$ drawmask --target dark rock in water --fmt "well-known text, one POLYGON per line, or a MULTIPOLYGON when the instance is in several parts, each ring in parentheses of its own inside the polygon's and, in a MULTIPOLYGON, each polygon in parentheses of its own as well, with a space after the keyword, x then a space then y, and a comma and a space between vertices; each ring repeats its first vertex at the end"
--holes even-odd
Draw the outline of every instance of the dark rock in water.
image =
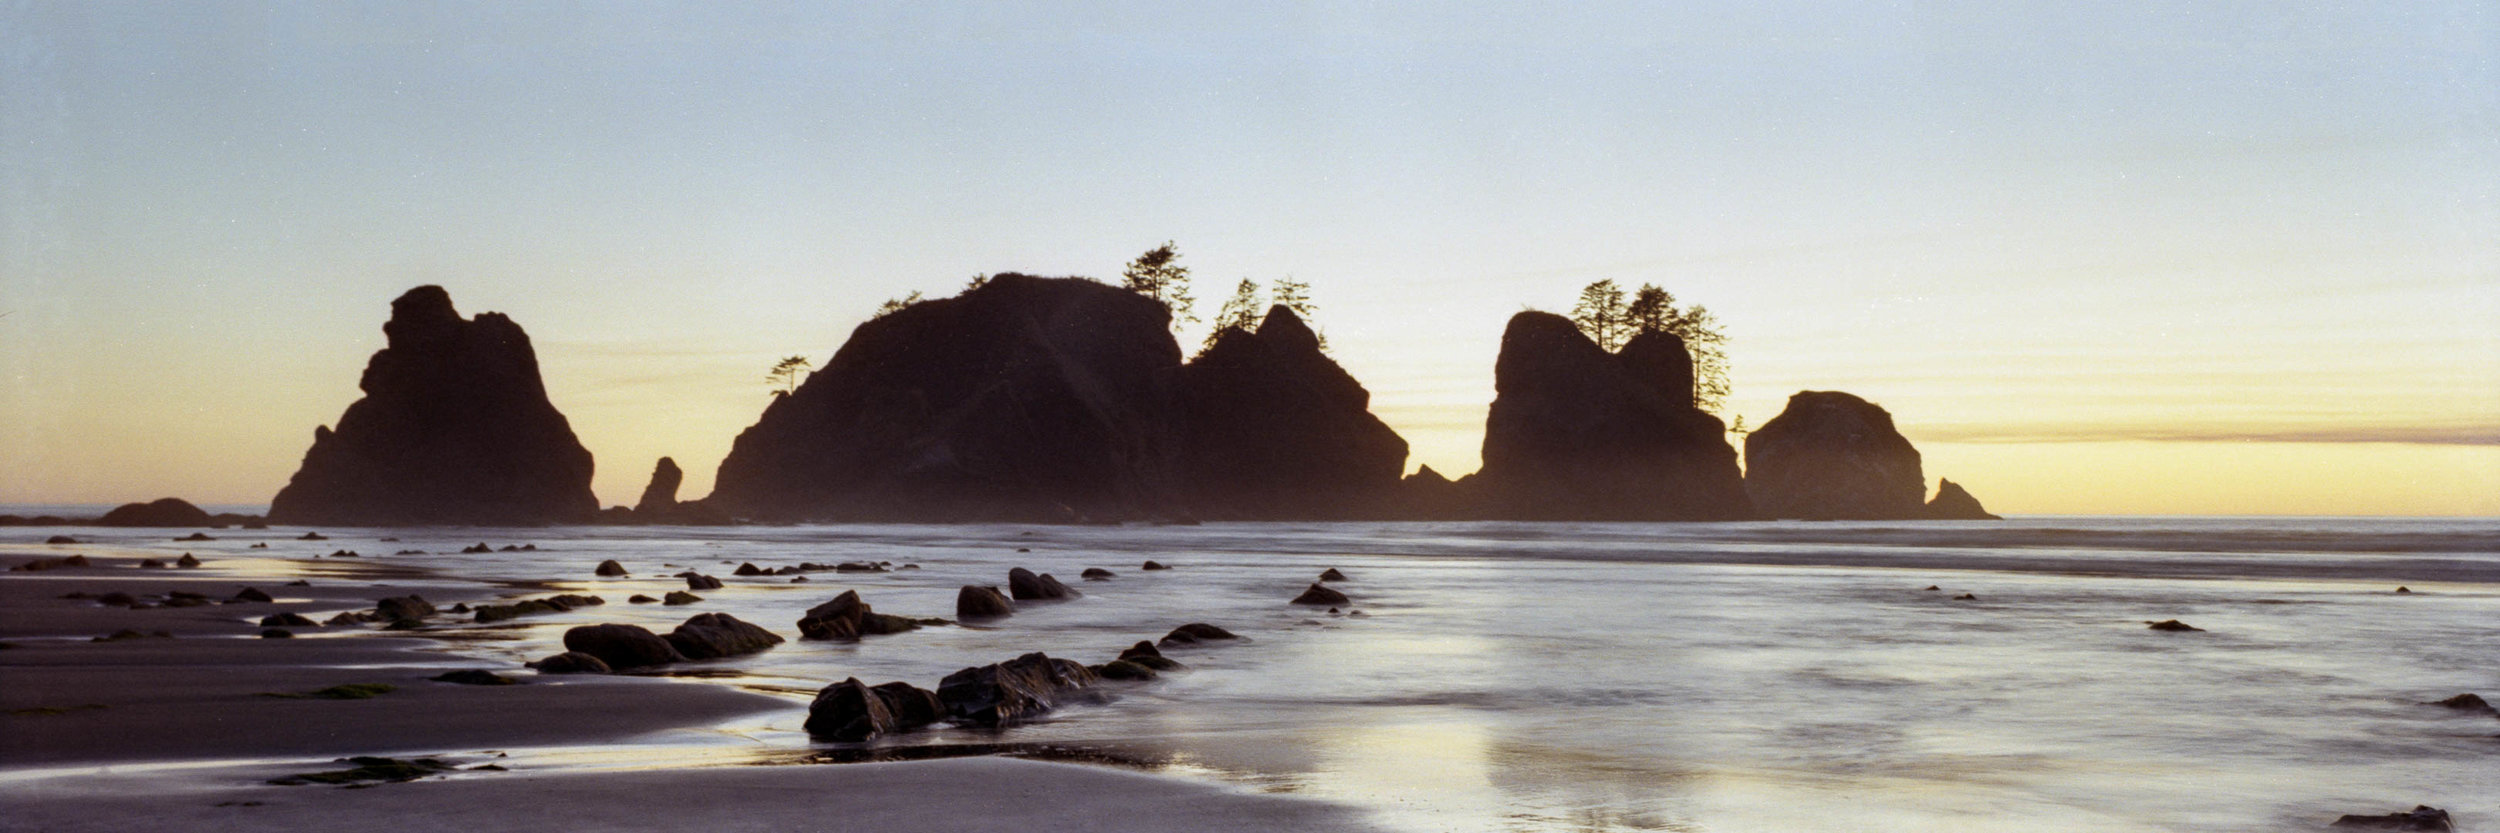
POLYGON ((391 319, 384 326, 389 345, 372 356, 359 383, 366 396, 349 406, 335 429, 319 428, 299 470, 272 501, 268 517, 271 523, 376 526, 436 524, 496 525, 589 522, 599 509, 590 487, 594 460, 547 398, 531 343, 520 327, 498 312, 462 319, 441 287, 420 285, 393 301, 391 319))
POLYGON ((1038 575, 1022 567, 1010 569, 1009 578, 1009 587, 1012 598, 1018 601, 1067 599, 1082 595, 1049 575, 1038 575))
POLYGON ((102 606, 130 607, 138 603, 137 599, 130 594, 116 591, 106 593, 96 597, 96 601, 102 606))
POLYGON ((604 560, 595 569, 595 575, 603 577, 623 577, 628 575, 627 570, 618 562, 614 560, 604 560))
POLYGON ((783 642, 784 638, 756 625, 739 620, 725 613, 714 612, 696 615, 680 625, 664 638, 673 647, 686 658, 698 660, 760 652, 783 642))
POLYGON ((90 561, 81 554, 58 558, 34 560, 11 567, 9 571, 30 572, 67 568, 83 568, 91 566, 90 561))
POLYGON ((2345 815, 2338 818, 2330 827, 2364 830, 2405 831, 2424 831, 2432 833, 2452 833, 2455 829, 2447 811, 2419 804, 2412 811, 2391 813, 2379 816, 2345 815))
POLYGON ((1084 580, 1107 580, 1115 578, 1116 574, 1106 569, 1100 568, 1085 568, 1080 575, 1084 580))
POLYGON ((1974 601, 1978 600, 1975 594, 1968 593, 1964 593, 1953 597, 1953 600, 1967 600, 1974 601))
POLYGON ((161 561, 154 559, 144 559, 139 562, 138 567, 144 569, 164 569, 169 566, 161 561))
POLYGON ((266 628, 259 632, 260 638, 267 639, 280 639, 293 638, 294 634, 292 632, 279 628, 266 628))
POLYGON ((272 602, 273 598, 264 592, 255 588, 245 587, 230 600, 236 602, 258 602, 263 603, 272 602))
POLYGON ((804 728, 815 738, 840 742, 862 742, 928 725, 942 717, 942 707, 934 693, 898 681, 873 687, 865 686, 856 677, 822 688, 811 705, 804 728))
POLYGON ((790 395, 776 397, 755 425, 742 433, 721 465, 709 503, 734 514, 762 519, 938 521, 993 520, 1060 521, 1137 518, 1174 514, 1180 439, 1169 390, 1181 360, 1164 305, 1131 291, 1091 281, 1002 274, 956 297, 921 302, 863 323, 825 365, 790 395))
POLYGON ((80 542, 72 536, 62 535, 54 535, 46 539, 45 543, 50 544, 61 545, 66 544, 70 545, 79 544, 80 542))
POLYGON ((921 624, 909 618, 875 613, 870 606, 862 601, 856 591, 846 591, 834 599, 809 609, 797 623, 804 637, 813 639, 854 640, 864 635, 884 635, 918 629, 921 624))
POLYGON ((1341 582, 1350 580, 1347 576, 1340 571, 1334 568, 1328 568, 1319 577, 1319 581, 1328 581, 1341 582))
POLYGON ((843 562, 833 567, 836 572, 847 573, 864 573, 887 572, 887 568, 881 564, 870 562, 843 562))
POLYGON ((1924 506, 1924 516, 1933 520, 2003 520, 2000 516, 1987 512, 1978 500, 1961 486, 1947 479, 1941 479, 1936 496, 1924 506))
POLYGON ((185 553, 176 561, 176 565, 181 568, 197 568, 201 566, 202 561, 189 553, 185 553))
POLYGON ((1940 587, 1936 585, 1931 585, 1924 588, 1925 591, 1939 591, 1940 587))
POLYGON ((145 503, 130 503, 119 506, 99 518, 95 523, 102 526, 123 527, 207 527, 213 524, 211 516, 194 505, 182 500, 168 497, 145 503))
POLYGON ((525 667, 533 668, 543 674, 592 673, 610 673, 614 670, 603 660, 594 655, 577 651, 568 651, 535 662, 527 663, 525 667))
POLYGON ((1122 652, 1118 659, 1140 665, 1159 672, 1185 670, 1185 665, 1163 656, 1152 642, 1140 641, 1122 652))
POLYGON ((430 680, 455 684, 497 686, 516 684, 520 681, 481 669, 466 669, 447 672, 430 678, 430 680))
POLYGON ((327 537, 322 535, 316 531, 308 531, 296 540, 317 541, 328 540, 327 537))
POLYGON ((299 614, 291 612, 282 612, 263 617, 258 624, 263 627, 318 627, 319 624, 299 614))
POLYGON ((216 539, 203 533, 195 532, 189 535, 180 538, 172 539, 178 542, 212 541, 216 539))
POLYGON ((935 694, 949 717, 973 725, 996 726, 1028 719, 1068 703, 1095 700, 1085 690, 1097 681, 1096 674, 1078 662, 1051 658, 1036 651, 1002 663, 960 670, 943 678, 935 694))
POLYGON ((2500 710, 2494 707, 2478 695, 2471 693, 2463 693, 2446 699, 2429 703, 2428 704, 2465 712, 2500 716, 2500 710))
POLYGON ((1189 623, 1176 628, 1159 641, 1160 646, 1174 646, 1195 644, 1210 641, 1232 640, 1239 639, 1236 635, 1225 629, 1205 623, 1189 623))
POLYGON ((1127 660, 1114 660, 1091 669, 1099 677, 1106 680, 1139 681, 1152 680, 1158 676, 1156 671, 1148 666, 1127 660))
POLYGON ((385 620, 418 619, 433 615, 437 612, 435 607, 420 596, 411 594, 406 596, 387 597, 376 602, 376 612, 385 620))
POLYGON ((644 594, 634 594, 628 598, 628 602, 634 604, 643 604, 656 603, 661 600, 644 594))
POLYGON ((1515 314, 1504 333, 1496 370, 1497 397, 1487 417, 1480 472, 1465 483, 1477 517, 1520 520, 1733 520, 1754 517, 1733 449, 1726 441, 1724 423, 1695 407, 1689 371, 1677 377, 1671 353, 1686 353, 1676 336, 1659 332, 1640 334, 1620 354, 1610 355, 1561 316, 1534 311, 1515 314))
POLYGON ((1745 485, 1761 515, 1772 518, 1816 520, 1895 520, 1927 517, 1921 455, 1895 428, 1892 418, 1884 409, 1848 393, 1807 391, 1792 395, 1782 413, 1745 437, 1745 485))
POLYGON ((568 651, 587 654, 597 658, 616 671, 682 661, 686 659, 669 641, 639 626, 612 623, 574 627, 564 634, 563 643, 568 651))
POLYGON ((1142 570, 1151 571, 1168 570, 1172 568, 1153 560, 1147 560, 1141 566, 1142 570))
POLYGON ((671 458, 663 456, 657 462, 653 474, 634 509, 635 517, 647 522, 661 518, 675 511, 678 505, 676 496, 683 479, 683 472, 671 458))
POLYGON ((2148 629, 2157 631, 2176 632, 2201 632, 2205 629, 2197 628, 2174 619, 2157 622, 2147 622, 2148 629))
POLYGON ((1183 427, 1182 477, 1194 516, 1217 519, 1330 519, 1372 517, 1383 514, 1398 487, 1408 451, 1406 440, 1368 411, 1369 392, 1321 350, 1317 335, 1290 308, 1275 306, 1255 330, 1237 328, 1223 331, 1212 345, 1179 370, 1177 393, 1183 427))
POLYGON ((470 546, 460 549, 461 554, 481 554, 494 552, 494 548, 485 543, 481 542, 470 546))
POLYGON ((686 581, 689 590, 721 589, 723 585, 717 578, 690 572, 681 574, 686 581))
POLYGON ((750 577, 768 575, 769 573, 751 562, 741 563, 733 572, 733 575, 750 577))
POLYGON ((1013 613, 1013 605, 1006 596, 995 587, 966 585, 959 592, 957 603, 957 616, 964 619, 1005 616, 1013 613))
POLYGON ((1343 593, 1314 582, 1300 595, 1290 603, 1305 605, 1341 605, 1350 603, 1350 599, 1343 593))
POLYGON ((2412 594, 2408 587, 2404 586, 2400 586, 2393 592, 2397 594, 2412 594))
POLYGON ((697 603, 703 601, 703 598, 686 591, 670 591, 664 595, 662 602, 664 606, 677 606, 697 603))

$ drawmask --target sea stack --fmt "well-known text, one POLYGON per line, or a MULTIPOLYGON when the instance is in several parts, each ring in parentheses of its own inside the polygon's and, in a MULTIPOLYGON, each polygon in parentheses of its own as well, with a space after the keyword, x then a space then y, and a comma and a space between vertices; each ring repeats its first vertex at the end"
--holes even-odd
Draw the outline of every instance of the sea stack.
POLYGON ((660 457, 656 465, 654 472, 634 509, 635 517, 642 519, 654 519, 674 512, 678 505, 676 495, 682 483, 683 473, 671 457, 660 457))
POLYGON ((1488 414, 1481 471, 1463 483, 1479 517, 1518 520, 1734 520, 1754 517, 1733 448, 1726 441, 1724 423, 1694 405, 1691 360, 1679 339, 1662 331, 1637 335, 1619 354, 1609 354, 1563 316, 1531 311, 1514 315, 1504 333, 1495 373, 1497 397, 1488 414))
POLYGON ((1882 407, 1843 392, 1805 391, 1792 395, 1782 413, 1745 437, 1746 486, 1758 509, 1769 518, 1816 520, 1893 520, 1925 517, 1925 489, 1920 454, 1895 428, 1891 416, 1882 407))
POLYGON ((1925 505, 1925 518, 1936 520, 2003 520, 2000 516, 1988 512, 1977 499, 1961 486, 1948 479, 1941 479, 1936 496, 1925 505))
POLYGON ((737 516, 770 520, 929 521, 1094 521, 1175 516, 1180 443, 1169 384, 1180 360, 1164 305, 1137 293, 1089 280, 1001 274, 955 297, 921 302, 862 323, 827 363, 791 394, 776 397, 755 425, 742 432, 722 463, 707 506, 737 516))
POLYGON ((1408 449, 1406 442, 1368 410, 1369 392, 1321 350, 1317 334, 1289 307, 1273 306, 1257 329, 1231 328, 1179 372, 1179 397, 1186 439, 1182 470, 1190 505, 1199 517, 1211 519, 1339 519, 1380 515, 1398 487, 1408 449))
POLYGON ((354 526, 571 523, 589 520, 599 509, 590 488, 594 461, 546 396, 530 340, 520 327, 502 314, 489 312, 464 320, 442 287, 415 287, 392 302, 392 316, 384 328, 389 345, 371 357, 359 385, 366 395, 348 407, 334 429, 321 427, 294 478, 272 499, 269 520, 283 524, 354 526))

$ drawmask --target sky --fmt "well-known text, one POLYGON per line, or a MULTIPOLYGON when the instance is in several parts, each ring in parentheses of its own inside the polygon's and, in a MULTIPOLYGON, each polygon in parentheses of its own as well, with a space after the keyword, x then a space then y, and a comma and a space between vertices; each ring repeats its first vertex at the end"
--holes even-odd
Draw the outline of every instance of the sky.
POLYGON ((0 502, 116 502, 174 495, 204 503, 263 504, 350 401, 394 296, 419 283, 446 286, 463 312, 505 311, 532 334, 552 399, 596 458, 601 501, 630 504, 663 454, 686 467, 685 498, 708 493, 717 462, 769 399, 764 373, 783 355, 823 360, 884 300, 1002 271, 1112 278, 1136 253, 1174 240, 1207 314, 1239 279, 1307 281, 1333 350, 1422 463, 1452 475, 1475 470, 1502 324, 1521 309, 1566 310, 1584 283, 1659 284, 1724 321, 1735 389, 1722 415, 1762 424, 1797 390, 1848 390, 1888 408, 1927 463, 2002 513, 2500 515, 2500 6, 2482 2, 1277 4, 34 2, 0 3, 0 502))

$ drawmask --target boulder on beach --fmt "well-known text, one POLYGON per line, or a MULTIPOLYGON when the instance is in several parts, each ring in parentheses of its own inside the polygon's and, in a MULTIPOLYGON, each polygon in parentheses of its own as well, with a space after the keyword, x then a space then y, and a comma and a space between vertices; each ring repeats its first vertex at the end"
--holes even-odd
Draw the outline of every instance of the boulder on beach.
POLYGON ((1934 520, 2003 520, 2000 516, 1988 512, 1977 499, 1962 486, 1948 479, 1941 479, 1936 494, 1924 507, 1925 517, 1934 520))
POLYGON ((804 639, 855 640, 862 636, 892 634, 918 629, 921 623, 906 617, 875 613, 861 598, 855 590, 848 590, 829 601, 809 609, 797 623, 804 639))
POLYGON ((259 625, 263 627, 318 627, 319 623, 294 612, 281 612, 266 616, 259 620, 259 625))
POLYGON ((1196 644, 1214 641, 1237 640, 1238 636, 1224 628, 1204 623, 1189 623, 1176 628, 1161 639, 1158 644, 1165 647, 1196 644))
POLYGON ((735 618, 725 613, 712 612, 697 615, 685 621, 663 638, 688 660, 700 660, 760 652, 783 642, 784 638, 761 627, 735 618))
POLYGON ((577 651, 569 651, 525 664, 525 667, 534 669, 543 674, 591 673, 610 673, 614 670, 603 660, 594 655, 577 651))
POLYGON ((123 504, 109 511, 95 521, 96 525, 118 527, 205 527, 215 525, 209 513, 181 499, 168 497, 149 502, 123 504))
POLYGON ((997 275, 955 297, 922 301, 867 321, 793 393, 775 398, 756 422, 737 437, 705 502, 734 515, 769 520, 934 521, 1065 521, 1144 518, 1177 515, 1179 439, 1170 388, 1181 359, 1164 305, 1129 290, 1083 279, 1036 277, 1010 273, 997 275))
POLYGON ((375 610, 383 620, 420 619, 437 613, 436 607, 420 596, 412 594, 405 596, 386 597, 377 601, 375 610))
POLYGON ((1891 415, 1879 406, 1844 392, 1804 391, 1791 396, 1783 412, 1745 437, 1745 486, 1763 517, 1812 520, 1899 520, 1928 517, 1920 453, 1895 428, 1891 415))
POLYGON ((692 572, 679 574, 685 579, 689 590, 721 589, 724 585, 717 578, 692 572))
POLYGON ((1141 570, 1152 571, 1168 570, 1172 568, 1168 566, 1153 560, 1146 560, 1141 566, 1141 570))
POLYGON ((372 356, 359 383, 365 395, 347 408, 334 429, 321 426, 293 479, 272 500, 268 519, 277 524, 379 526, 442 524, 509 525, 588 522, 599 509, 590 487, 594 460, 547 397, 530 339, 516 323, 496 312, 463 319, 442 287, 414 287, 392 302, 391 319, 383 326, 389 345, 372 356))
POLYGON ((2418 804, 2412 811, 2390 813, 2382 815, 2366 815, 2350 814, 2339 817, 2330 827, 2359 830, 2386 831, 2421 831, 2425 833, 2452 833, 2455 829, 2448 813, 2444 810, 2418 804))
POLYGON ((1015 567, 1009 571, 1009 587, 1012 598, 1017 601, 1040 600, 1055 600, 1072 598, 1082 595, 1047 574, 1038 575, 1022 567, 1015 567))
POLYGON ((964 669, 944 677, 935 693, 949 717, 972 725, 997 726, 1028 719, 1066 704, 1094 700, 1087 691, 1099 678, 1083 664, 1032 652, 1002 663, 964 669))
POLYGON ((1164 656, 1153 642, 1141 641, 1122 651, 1118 659, 1138 664, 1157 671, 1170 671, 1183 670, 1185 666, 1164 656))
POLYGON ((697 603, 703 601, 703 598, 686 591, 668 591, 661 601, 664 606, 677 606, 697 603))
POLYGON ((966 619, 1005 616, 1014 612, 1013 603, 995 587, 971 585, 961 587, 957 601, 957 618, 966 619))
POLYGON ((811 705, 804 727, 812 737, 839 742, 862 742, 926 726, 940 719, 943 707, 934 693, 902 682, 892 682, 873 687, 867 686, 854 677, 828 686, 819 691, 811 705))
POLYGON ((1080 574, 1082 579, 1091 581, 1108 580, 1116 578, 1116 574, 1106 569, 1100 568, 1084 568, 1080 574))
POLYGON ((1193 516, 1210 519, 1341 519, 1381 516, 1399 485, 1409 444, 1368 410, 1369 391, 1322 351, 1317 334, 1290 308, 1273 306, 1256 328, 1228 328, 1178 372, 1177 394, 1183 425, 1182 477, 1193 516))
POLYGON ((612 669, 621 670, 683 661, 687 658, 669 641, 640 626, 609 623, 573 627, 563 635, 563 643, 567 650, 596 657, 612 669))
POLYGON ((1754 517, 1733 447, 1726 441, 1724 423, 1694 405, 1689 354, 1676 336, 1661 332, 1641 333, 1616 354, 1609 354, 1563 316, 1529 310, 1512 317, 1503 335, 1495 372, 1496 397, 1486 421, 1481 470, 1466 480, 1465 499, 1476 505, 1455 511, 1476 517, 1513 520, 1736 520, 1754 517))
POLYGON ((1292 600, 1291 604, 1308 605, 1342 605, 1350 603, 1350 598, 1343 593, 1318 583, 1313 583, 1301 594, 1292 600))
POLYGON ((623 577, 628 575, 627 570, 618 562, 614 560, 605 560, 599 563, 594 571, 595 575, 602 577, 623 577))

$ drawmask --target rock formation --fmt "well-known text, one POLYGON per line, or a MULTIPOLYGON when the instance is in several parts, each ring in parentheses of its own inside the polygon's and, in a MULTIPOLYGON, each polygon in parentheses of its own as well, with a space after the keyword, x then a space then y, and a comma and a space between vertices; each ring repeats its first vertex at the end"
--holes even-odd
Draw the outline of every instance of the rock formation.
POLYGON ((420 286, 395 299, 385 331, 389 345, 371 357, 359 385, 366 395, 344 411, 335 430, 322 426, 292 481, 273 498, 269 518, 274 523, 378 526, 433 524, 532 524, 588 521, 599 509, 590 488, 594 460, 547 398, 530 341, 520 327, 498 312, 462 319, 441 287, 420 286))
POLYGON ((943 678, 935 693, 950 718, 972 725, 997 726, 1032 718, 1066 703, 1093 700, 1085 690, 1098 680, 1089 668, 1075 661, 1051 658, 1041 653, 1029 653, 1005 662, 960 670, 943 678))
POLYGON ((942 707, 933 693, 902 682, 893 682, 871 687, 853 677, 821 689, 812 703, 804 727, 809 734, 821 739, 842 742, 862 742, 928 725, 942 717, 942 707))
POLYGON ((1919 452, 1895 430, 1891 416, 1882 408, 1845 392, 1803 391, 1792 396, 1783 412, 1746 437, 1746 488, 1765 517, 1784 519, 1831 520, 1893 520, 1925 517, 1925 488, 1919 452))
POLYGON ((206 512, 183 500, 169 497, 146 503, 131 503, 118 506, 95 521, 97 525, 123 527, 200 527, 213 525, 212 517, 206 512))
POLYGON ((643 519, 653 518, 673 512, 678 504, 676 495, 682 483, 683 473, 671 457, 660 457, 656 465, 652 477, 634 508, 635 517, 643 519))
POLYGON ((2000 516, 1987 512, 1980 502, 1960 485, 1944 478, 1939 485, 1936 496, 1924 506, 1924 517, 1935 520, 2003 520, 2000 516))
POLYGON ((1639 335, 1618 354, 1608 354, 1561 315, 1530 311, 1513 316, 1504 334, 1496 369, 1497 398, 1489 412, 1483 444, 1483 469, 1466 484, 1472 506, 1458 511, 1472 516, 1516 520, 1734 520, 1754 516, 1723 423, 1694 406, 1689 354, 1679 361, 1670 354, 1684 352, 1680 340, 1664 332, 1639 335))
POLYGON ((1199 517, 1214 519, 1331 519, 1382 515, 1403 471, 1408 443, 1368 411, 1369 391, 1321 351, 1317 335, 1290 308, 1275 306, 1256 330, 1230 329, 1180 371, 1178 391, 1186 441, 1181 468, 1191 507, 1199 517))

